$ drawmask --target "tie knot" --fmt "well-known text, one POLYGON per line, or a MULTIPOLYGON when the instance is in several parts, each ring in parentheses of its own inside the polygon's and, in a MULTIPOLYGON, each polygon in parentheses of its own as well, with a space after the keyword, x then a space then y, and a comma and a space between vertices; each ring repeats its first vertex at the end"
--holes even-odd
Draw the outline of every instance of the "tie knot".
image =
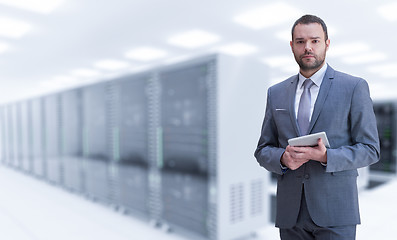
POLYGON ((305 80, 303 84, 303 87, 306 89, 310 89, 314 83, 311 79, 309 79, 309 78, 305 80))

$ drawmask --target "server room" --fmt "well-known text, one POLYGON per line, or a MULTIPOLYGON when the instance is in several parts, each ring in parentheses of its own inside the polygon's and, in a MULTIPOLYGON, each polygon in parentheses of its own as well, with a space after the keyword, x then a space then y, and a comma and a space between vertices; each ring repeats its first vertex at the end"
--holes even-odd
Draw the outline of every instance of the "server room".
MULTIPOLYGON (((279 0, 184 1, 180 0, 116 0, 110 1, 78 0, 0 0, 0 238, 7 240, 271 240, 281 239, 278 224, 283 216, 277 205, 282 181, 295 172, 282 161, 287 149, 273 172, 270 163, 258 163, 256 151, 259 139, 267 139, 267 129, 262 129, 265 116, 275 122, 282 116, 271 116, 268 88, 302 72, 304 63, 297 65, 298 42, 292 41, 291 31, 296 20, 307 14, 318 16, 326 23, 329 43, 324 62, 328 73, 330 68, 364 79, 368 85, 372 105, 357 101, 362 110, 349 112, 347 124, 353 133, 358 125, 366 127, 351 135, 350 144, 374 126, 378 143, 378 160, 364 165, 348 165, 359 173, 354 188, 358 199, 360 223, 356 227, 356 240, 393 240, 397 235, 397 84, 397 0, 335 0, 330 2, 279 0)), ((327 163, 322 166, 313 159, 301 165, 301 169, 314 165, 335 179, 332 160, 330 156, 327 163)), ((286 140, 280 140, 284 131, 277 128, 276 149, 286 148, 286 140)), ((329 153, 339 139, 331 132, 326 132, 330 142, 329 153)), ((314 180, 316 175, 301 175, 308 195, 307 181, 314 180)), ((354 178, 347 176, 338 177, 342 182, 333 189, 343 188, 343 180, 354 178)), ((348 88, 341 88, 337 94, 348 92, 348 88)), ((321 100, 324 93, 320 89, 317 100, 321 100)), ((301 23, 296 26, 321 25, 301 23)), ((333 108, 342 113, 349 110, 333 108)), ((264 152, 263 159, 271 158, 264 152)))

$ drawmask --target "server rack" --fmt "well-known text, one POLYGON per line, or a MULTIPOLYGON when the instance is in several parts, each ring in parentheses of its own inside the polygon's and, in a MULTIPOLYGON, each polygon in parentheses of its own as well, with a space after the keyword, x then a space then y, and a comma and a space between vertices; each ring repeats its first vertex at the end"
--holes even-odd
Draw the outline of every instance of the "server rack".
POLYGON ((2 106, 0 109, 0 125, 1 143, 1 150, 0 148, 1 156, 1 163, 5 165, 6 164, 7 154, 7 137, 6 128, 7 130, 6 121, 6 117, 5 106, 2 106))
POLYGON ((47 167, 46 171, 48 175, 47 178, 50 182, 57 184, 62 184, 62 165, 60 153, 61 138, 60 137, 60 115, 58 111, 60 111, 59 99, 59 95, 55 94, 48 96, 44 97, 44 110, 45 148, 44 146, 45 151, 44 155, 47 163, 46 166, 47 167))
POLYGON ((33 170, 33 174, 37 177, 42 178, 46 178, 46 161, 44 152, 45 144, 44 146, 45 141, 44 122, 43 100, 40 96, 40 98, 34 99, 31 100, 31 113, 32 119, 31 117, 32 123, 32 150, 33 170))
POLYGON ((15 103, 14 108, 14 119, 15 123, 14 128, 15 139, 14 137, 15 150, 16 166, 19 170, 23 168, 24 160, 24 156, 22 146, 22 140, 23 142, 22 135, 22 122, 21 113, 22 115, 21 108, 21 103, 15 103))
POLYGON ((102 84, 98 84, 85 87, 82 90, 83 121, 83 157, 85 188, 87 194, 91 197, 108 203, 111 199, 109 170, 111 158, 110 145, 111 144, 110 137, 110 126, 108 110, 109 110, 109 84, 106 83, 102 84))
POLYGON ((63 186, 68 189, 80 193, 85 193, 85 189, 83 167, 83 147, 82 112, 81 89, 73 89, 60 93, 60 112, 61 140, 61 158, 63 174, 63 186))
POLYGON ((32 130, 31 123, 30 106, 29 102, 25 101, 23 101, 19 103, 20 109, 20 115, 19 113, 20 121, 20 129, 21 133, 20 150, 22 162, 21 170, 22 170, 27 173, 29 173, 33 172, 32 151, 32 130))
POLYGON ((116 204, 122 207, 128 212, 139 215, 145 218, 149 218, 149 182, 148 175, 149 167, 149 147, 150 145, 148 137, 149 121, 149 86, 150 74, 140 74, 142 75, 123 78, 119 79, 113 83, 113 91, 111 95, 113 96, 112 129, 114 140, 112 145, 113 149, 113 162, 114 167, 113 184, 114 199, 116 204))
POLYGON ((209 63, 203 63, 180 69, 160 72, 161 96, 161 139, 163 152, 162 157, 161 180, 163 210, 162 215, 164 220, 172 224, 180 226, 205 236, 209 235, 208 223, 209 219, 208 185, 209 175, 208 165, 209 161, 208 140, 209 135, 208 126, 208 89, 211 85, 208 81, 210 70, 209 63))
MULTIPOLYGON (((53 182, 60 182, 64 187, 102 201, 120 206, 159 225, 163 225, 183 234, 187 234, 190 239, 207 239, 220 240, 233 239, 249 235, 269 222, 269 198, 267 189, 269 174, 256 163, 253 153, 259 136, 266 96, 266 68, 258 62, 242 58, 238 59, 221 55, 211 55, 181 63, 155 68, 146 72, 70 90, 22 102, 20 115, 24 145, 29 144, 26 153, 31 164, 31 173, 53 182)), ((13 119, 8 119, 9 109, 2 107, 2 139, 6 141, 14 135, 8 132, 13 119)), ((7 147, 3 159, 9 159, 11 147, 7 147)))
POLYGON ((13 159, 12 166, 16 168, 21 168, 22 164, 22 160, 21 149, 20 150, 21 144, 21 123, 19 115, 19 105, 18 103, 14 103, 10 105, 10 112, 11 122, 10 120, 12 131, 12 136, 13 134, 12 140, 12 144, 13 150, 12 148, 13 155, 13 159))
POLYGON ((4 113, 5 128, 6 140, 6 145, 5 149, 6 153, 5 163, 10 166, 14 165, 13 164, 14 158, 15 153, 14 152, 13 129, 13 120, 11 112, 11 104, 7 104, 9 105, 5 106, 4 113))
POLYGON ((211 201, 210 209, 218 214, 209 222, 216 221, 216 235, 218 239, 232 239, 264 226, 269 222, 269 199, 267 191, 269 183, 269 175, 267 171, 259 166, 253 156, 253 151, 256 147, 260 132, 266 99, 266 91, 269 84, 269 78, 268 69, 264 68, 261 63, 242 58, 235 59, 220 55, 210 66, 211 75, 215 80, 214 87, 209 87, 209 96, 210 122, 209 131, 217 133, 209 137, 209 146, 216 146, 216 150, 210 148, 210 162, 209 167, 211 176, 217 176, 210 178, 209 189, 216 190, 216 195, 210 190, 210 200, 217 196, 217 201, 211 201))
POLYGON ((370 166, 370 177, 374 185, 377 182, 383 182, 388 180, 391 178, 396 176, 397 172, 397 166, 396 162, 397 154, 397 143, 396 139, 397 135, 397 105, 395 101, 390 101, 386 102, 374 102, 374 111, 376 116, 378 132, 380 141, 380 146, 381 154, 379 162, 376 163, 370 166))

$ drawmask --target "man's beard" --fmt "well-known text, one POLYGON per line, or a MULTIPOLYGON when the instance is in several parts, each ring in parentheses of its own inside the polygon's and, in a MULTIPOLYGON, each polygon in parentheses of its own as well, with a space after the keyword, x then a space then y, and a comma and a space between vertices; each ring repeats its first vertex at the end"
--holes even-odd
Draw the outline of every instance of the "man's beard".
POLYGON ((325 60, 325 54, 324 57, 320 58, 318 56, 311 54, 306 54, 302 56, 306 56, 309 55, 314 57, 315 61, 312 63, 305 63, 301 56, 300 58, 295 57, 296 60, 301 70, 305 71, 310 70, 314 70, 320 68, 324 62, 325 60))

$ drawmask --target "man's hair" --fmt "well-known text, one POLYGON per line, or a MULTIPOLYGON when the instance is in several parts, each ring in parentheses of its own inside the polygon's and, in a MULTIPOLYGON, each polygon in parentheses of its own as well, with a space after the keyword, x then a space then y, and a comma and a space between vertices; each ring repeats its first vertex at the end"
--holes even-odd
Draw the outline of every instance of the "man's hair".
POLYGON ((323 29, 325 37, 325 40, 328 40, 328 36, 327 27, 324 21, 320 18, 316 16, 312 15, 304 15, 295 22, 292 28, 291 35, 292 33, 292 38, 293 40, 293 35, 295 27, 299 24, 306 24, 317 23, 321 25, 323 29))

